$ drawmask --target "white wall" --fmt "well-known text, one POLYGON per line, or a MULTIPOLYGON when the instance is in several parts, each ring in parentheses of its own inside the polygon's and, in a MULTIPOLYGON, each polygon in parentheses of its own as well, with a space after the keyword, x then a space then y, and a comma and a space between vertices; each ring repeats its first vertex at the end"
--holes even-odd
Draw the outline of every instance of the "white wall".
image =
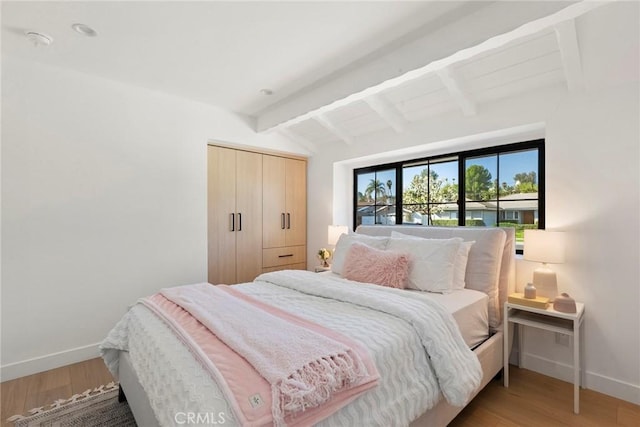
MULTIPOLYGON (((640 403, 640 282, 638 274, 640 225, 639 123, 640 111, 638 99, 640 88, 637 83, 570 98, 560 106, 548 124, 547 183, 554 190, 547 192, 547 223, 554 228, 566 230, 570 237, 567 252, 567 263, 553 267, 560 276, 565 290, 587 305, 587 314, 585 326, 588 380, 587 385, 602 391, 626 390, 627 399, 640 403)), ((557 357, 571 367, 568 348, 558 348, 545 352, 536 351, 537 347, 554 347, 552 335, 532 340, 525 350, 531 359, 526 362, 538 370, 551 369, 547 360, 557 357)), ((555 366, 559 378, 571 378, 566 369, 555 366)))
POLYGON ((2 57, 2 336, 1 355, 3 380, 97 356, 96 345, 135 300, 163 287, 206 280, 206 145, 208 140, 226 141, 300 153, 300 149, 275 138, 255 134, 242 118, 209 106, 91 76, 2 57))
MULTIPOLYGON (((535 133, 540 122, 546 139, 546 228, 566 230, 568 243, 567 263, 553 267, 558 272, 560 289, 586 304, 585 332, 587 387, 640 404, 640 280, 638 262, 640 258, 640 120, 637 5, 627 3, 605 8, 597 15, 589 15, 580 27, 579 37, 587 91, 569 94, 565 87, 553 87, 488 105, 481 105, 476 116, 465 118, 460 114, 452 114, 413 124, 405 133, 397 134, 390 130, 360 138, 351 146, 328 146, 310 160, 309 189, 314 207, 330 207, 309 210, 309 262, 317 262, 312 256, 316 248, 326 246, 326 226, 333 223, 352 225, 352 171, 355 167, 453 151, 508 141, 509 137, 487 138, 487 133, 517 127, 523 139, 535 133), (332 183, 326 176, 334 176, 332 183)), ((556 344, 554 335, 543 331, 530 330, 525 343, 525 367, 571 381, 571 348, 556 344)), ((518 287, 528 280, 535 265, 520 260, 517 265, 518 287)))

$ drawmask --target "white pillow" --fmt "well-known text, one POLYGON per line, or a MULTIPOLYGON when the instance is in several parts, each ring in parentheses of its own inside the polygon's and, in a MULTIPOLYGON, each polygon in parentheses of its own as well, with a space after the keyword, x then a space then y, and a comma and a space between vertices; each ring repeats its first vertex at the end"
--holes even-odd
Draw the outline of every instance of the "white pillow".
MULTIPOLYGON (((470 250, 475 241, 470 241, 468 242, 462 241, 459 246, 456 257, 452 282, 452 289, 456 290, 465 289, 465 280, 467 263, 470 250)), ((390 237, 394 238, 423 239, 423 237, 401 233, 393 230, 390 237)))
POLYGON ((459 246, 458 252, 456 257, 453 280, 453 284, 452 286, 454 290, 464 289, 466 285, 465 281, 468 258, 471 247, 476 241, 463 241, 459 246))
POLYGON ((387 246, 387 250, 410 253, 412 258, 409 275, 408 288, 431 292, 448 293, 452 291, 453 287, 454 268, 460 244, 464 241, 460 238, 443 239, 403 238, 396 238, 392 237, 387 246))
POLYGON ((342 234, 339 239, 336 245, 333 256, 333 261, 331 265, 331 271, 338 274, 342 275, 344 265, 346 256, 351 245, 355 242, 361 243, 379 250, 385 250, 390 237, 382 236, 372 236, 357 234, 342 234))

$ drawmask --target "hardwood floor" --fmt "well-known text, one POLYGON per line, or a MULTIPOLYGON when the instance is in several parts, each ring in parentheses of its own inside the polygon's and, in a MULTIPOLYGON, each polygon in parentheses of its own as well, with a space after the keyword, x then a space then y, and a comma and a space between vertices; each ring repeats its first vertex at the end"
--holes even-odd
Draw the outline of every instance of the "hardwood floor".
POLYGON ((69 398, 74 394, 81 393, 88 389, 112 382, 113 378, 101 359, 97 358, 86 361, 5 382, 0 385, 1 402, 0 413, 2 427, 9 427, 14 425, 5 420, 15 414, 24 414, 33 408, 52 403, 56 400, 69 398))
MULTIPOLYGON (((590 390, 581 390, 581 413, 577 415, 573 414, 573 389, 571 384, 512 366, 510 370, 511 379, 509 388, 504 388, 501 381, 494 380, 472 401, 450 425, 450 427, 466 427, 561 426, 600 427, 613 426, 640 427, 640 407, 590 390)), ((11 427, 5 419, 12 415, 25 413, 32 408, 48 404, 57 399, 67 398, 76 393, 105 384, 113 380, 100 358, 5 382, 1 384, 1 407, 2 427, 11 427)))
POLYGON ((580 415, 573 414, 573 384, 565 382, 530 371, 510 366, 510 388, 504 388, 501 380, 494 380, 466 407, 450 425, 450 427, 504 427, 517 426, 546 427, 559 426, 602 427, 611 426, 640 427, 640 406, 635 405, 591 390, 580 389, 580 415))

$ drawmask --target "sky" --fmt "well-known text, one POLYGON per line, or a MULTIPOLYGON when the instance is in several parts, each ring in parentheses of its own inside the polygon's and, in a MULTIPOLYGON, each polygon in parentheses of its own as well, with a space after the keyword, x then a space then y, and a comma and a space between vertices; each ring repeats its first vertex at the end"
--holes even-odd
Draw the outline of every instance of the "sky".
MULTIPOLYGON (((500 155, 500 168, 499 179, 500 183, 505 182, 510 185, 515 185, 514 177, 517 173, 534 171, 538 173, 538 155, 537 150, 528 150, 526 151, 514 152, 500 155)), ((458 182, 458 160, 441 163, 436 163, 431 165, 432 168, 442 180, 448 178, 449 182, 458 182)), ((474 164, 480 165, 488 169, 494 179, 498 178, 497 167, 497 155, 492 155, 487 157, 471 158, 467 159, 467 167, 474 164)), ((378 172, 376 178, 386 185, 388 180, 392 180, 392 192, 395 192, 395 170, 378 172)), ((364 192, 369 183, 374 177, 373 171, 372 173, 358 176, 358 191, 364 192)), ((407 189, 410 184, 412 176, 421 170, 417 168, 406 168, 403 177, 403 188, 407 189)))

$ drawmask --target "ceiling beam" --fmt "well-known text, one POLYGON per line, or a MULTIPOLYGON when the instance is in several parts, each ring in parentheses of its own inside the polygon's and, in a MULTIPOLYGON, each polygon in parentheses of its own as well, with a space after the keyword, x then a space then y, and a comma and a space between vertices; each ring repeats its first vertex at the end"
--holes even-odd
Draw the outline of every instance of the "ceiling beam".
POLYGON ((375 94, 364 99, 371 109, 375 112, 397 132, 400 133, 404 131, 408 122, 401 112, 381 94, 375 94))
POLYGON ((450 67, 446 67, 436 71, 436 73, 452 98, 461 109, 465 116, 471 116, 476 115, 476 106, 469 94, 463 90, 459 81, 454 74, 450 67))
POLYGON ((277 130, 282 136, 294 143, 302 146, 308 150, 312 153, 315 153, 319 150, 316 144, 304 137, 294 132, 288 127, 281 127, 277 130))
POLYGON ((571 19, 566 21, 556 24, 554 28, 563 66, 564 73, 567 83, 568 89, 572 91, 584 90, 584 79, 581 62, 581 58, 575 24, 575 19, 571 19))
POLYGON ((344 142, 350 146, 353 142, 353 137, 335 125, 325 114, 320 114, 313 117, 316 121, 344 142))

